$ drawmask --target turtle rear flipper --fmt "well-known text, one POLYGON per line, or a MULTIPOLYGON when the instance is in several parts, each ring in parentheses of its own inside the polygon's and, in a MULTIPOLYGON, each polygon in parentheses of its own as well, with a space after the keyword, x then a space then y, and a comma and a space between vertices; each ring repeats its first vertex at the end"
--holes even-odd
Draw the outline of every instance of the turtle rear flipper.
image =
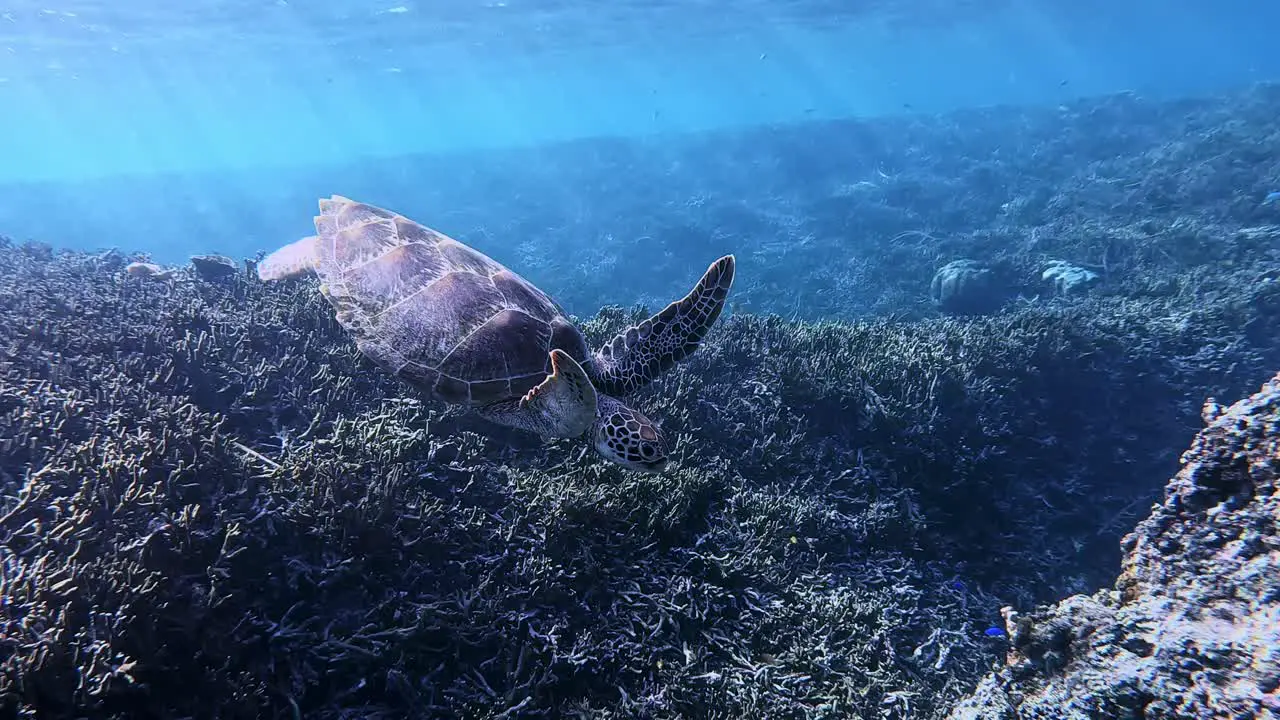
POLYGON ((257 266, 257 274, 261 281, 274 281, 299 276, 314 270, 318 259, 317 248, 318 239, 314 236, 310 236, 284 246, 267 255, 257 266))
POLYGON ((597 417, 598 394, 591 381, 579 363, 561 349, 553 349, 550 353, 552 371, 543 382, 531 389, 521 398, 508 400, 481 407, 477 412, 488 420, 511 427, 536 433, 544 437, 567 438, 578 437, 591 428, 597 417))
POLYGON ((727 255, 713 262, 694 288, 683 298, 672 303, 660 312, 617 335, 596 354, 596 385, 600 391, 611 395, 624 396, 643 387, 695 351, 720 315, 735 275, 735 256, 727 255))

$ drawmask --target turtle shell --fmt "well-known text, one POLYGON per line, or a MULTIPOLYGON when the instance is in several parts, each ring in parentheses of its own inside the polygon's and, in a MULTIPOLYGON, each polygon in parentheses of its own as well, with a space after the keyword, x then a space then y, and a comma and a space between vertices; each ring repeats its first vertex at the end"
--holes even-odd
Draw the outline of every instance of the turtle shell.
POLYGON ((558 347, 585 365, 589 357, 583 336, 549 296, 503 265, 469 246, 387 210, 337 196, 320 202, 321 214, 314 219, 317 232, 315 266, 323 294, 335 308, 338 322, 354 337, 360 350, 378 365, 441 401, 469 406, 480 406, 521 396, 542 381, 551 370, 549 352, 558 347))

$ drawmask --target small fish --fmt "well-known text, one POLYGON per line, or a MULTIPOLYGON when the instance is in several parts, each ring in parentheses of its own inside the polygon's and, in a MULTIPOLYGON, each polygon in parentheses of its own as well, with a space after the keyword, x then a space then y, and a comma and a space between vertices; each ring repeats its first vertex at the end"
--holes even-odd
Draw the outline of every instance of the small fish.
POLYGON ((1001 628, 993 626, 985 630, 984 634, 989 637, 1002 637, 1007 633, 1001 628))
POLYGON ((1272 191, 1266 195, 1261 205, 1276 204, 1280 204, 1280 191, 1272 191))
POLYGON ((965 584, 959 580, 955 580, 950 583, 950 585, 953 589, 960 592, 965 592, 966 588, 965 584))

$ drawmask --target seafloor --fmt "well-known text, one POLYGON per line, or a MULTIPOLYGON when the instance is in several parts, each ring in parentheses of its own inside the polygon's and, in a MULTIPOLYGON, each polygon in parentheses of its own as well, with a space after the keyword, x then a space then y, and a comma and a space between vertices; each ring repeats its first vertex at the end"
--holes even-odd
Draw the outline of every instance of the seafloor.
MULTIPOLYGON (((644 193, 613 192, 616 242, 586 231, 579 253, 526 250, 516 265, 575 309, 641 296, 652 304, 681 294, 718 251, 739 253, 736 305, 695 355, 638 400, 680 442, 676 470, 641 476, 601 462, 580 443, 543 444, 424 401, 361 358, 311 281, 265 286, 240 273, 209 279, 187 267, 168 279, 126 275, 130 254, 64 252, 33 242, 6 242, 0 266, 0 716, 37 718, 376 718, 380 717, 829 718, 1267 717, 1276 707, 1275 640, 1205 644, 1212 634, 1274 630, 1279 605, 1276 386, 1226 412, 1220 407, 1252 394, 1280 368, 1280 203, 1263 202, 1280 184, 1280 87, 1259 87, 1225 98, 1159 103, 1123 95, 1040 111, 1000 108, 939 117, 829 123, 691 140, 688 153, 713 152, 784 172, 743 173, 738 187, 698 193, 646 224, 644 193), (975 307, 931 300, 934 272, 960 258, 983 268, 975 307), (1079 285, 1043 279, 1055 259, 1096 277, 1079 285), (864 163, 841 166, 826 145, 862 148, 864 163), (1162 504, 1122 543, 1155 501, 1195 439, 1162 504)), ((618 158, 644 154, 610 140, 590 174, 644 187, 618 158)), ((584 324, 598 342, 637 313, 609 306, 584 324)), ((499 233, 527 241, 517 206, 499 233)))

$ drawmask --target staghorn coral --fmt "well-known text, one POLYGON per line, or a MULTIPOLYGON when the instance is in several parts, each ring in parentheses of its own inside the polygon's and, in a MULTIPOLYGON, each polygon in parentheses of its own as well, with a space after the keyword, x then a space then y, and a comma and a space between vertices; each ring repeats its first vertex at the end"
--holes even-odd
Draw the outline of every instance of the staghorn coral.
MULTIPOLYGON (((822 717, 879 713, 886 717, 939 717, 981 671, 990 644, 980 631, 1003 597, 1026 603, 1107 570, 1071 548, 1082 534, 1115 533, 1098 523, 1148 495, 1144 488, 1106 488, 1088 479, 1162 462, 1179 427, 1175 412, 1166 428, 1126 412, 1119 388, 1169 410, 1206 377, 1162 364, 1205 319, 1165 319, 1149 307, 1101 299, 1061 308, 1035 308, 970 322, 801 324, 744 315, 728 319, 693 359, 639 399, 664 409, 668 432, 679 438, 677 469, 643 478, 595 462, 582 444, 538 442, 422 402, 359 355, 312 287, 202 282, 187 269, 169 284, 127 276, 127 256, 69 254, 25 244, 0 252, 0 485, 0 589, 0 710, 45 716, 343 717, 347 716, 822 717), (1004 537, 1039 536, 1034 552, 1004 537)), ((636 315, 608 307, 584 326, 597 342, 636 315)))
POLYGON ((145 283, 88 255, 6 251, 0 335, 6 350, 0 408, 5 503, 0 514, 4 603, 0 649, 0 708, 44 716, 261 717, 362 715, 672 717, 720 707, 725 716, 813 716, 879 706, 887 692, 903 693, 914 710, 934 707, 937 692, 959 693, 954 676, 976 673, 970 614, 933 570, 903 554, 916 531, 903 490, 864 494, 865 473, 835 473, 807 432, 753 434, 793 422, 797 414, 768 395, 736 393, 744 429, 688 436, 715 416, 695 405, 716 350, 669 388, 669 400, 690 402, 678 415, 686 466, 666 476, 642 479, 589 461, 569 443, 549 448, 423 405, 357 355, 311 287, 274 290, 247 283, 145 283), (808 478, 797 484, 766 481, 759 466, 734 467, 726 460, 747 448, 780 477, 808 478), (917 660, 912 653, 941 626, 949 628, 917 660))
MULTIPOLYGON (((5 253, 3 414, 5 639, 0 691, 5 707, 56 716, 140 712, 160 716, 207 713, 211 697, 224 717, 408 713, 472 716, 519 708, 523 715, 672 716, 721 707, 726 717, 822 716, 891 707, 898 716, 935 716, 981 666, 980 617, 994 611, 995 598, 948 585, 958 566, 981 578, 982 551, 966 557, 955 546, 990 545, 953 501, 962 486, 979 508, 1032 522, 1033 493, 1014 492, 1034 454, 975 453, 965 448, 1081 423, 1059 397, 1030 391, 1060 372, 1089 377, 1067 348, 1095 352, 1099 337, 1073 337, 1075 318, 993 317, 999 328, 959 322, 805 326, 746 316, 735 318, 689 363, 642 400, 669 408, 669 430, 681 437, 679 470, 645 479, 595 463, 571 442, 548 447, 422 403, 360 358, 309 285, 275 289, 248 283, 145 283, 122 272, 127 259, 52 253, 24 246, 5 253)), ((628 320, 626 312, 608 309, 586 325, 598 339, 628 320)), ((1029 574, 1039 570, 1028 558, 1003 558, 1029 574)), ((1099 437, 1113 426, 1098 417, 1099 437)))
POLYGON ((1256 718, 1266 720, 1280 716, 1280 485, 1280 378, 1279 374, 1255 394, 1226 409, 1211 400, 1205 405, 1205 426, 1182 458, 1183 467, 1167 485, 1164 501, 1124 539, 1123 569, 1113 588, 1074 597, 1022 616, 1006 608, 1011 647, 1006 661, 949 715, 952 720, 998 719, 1007 720, 1098 718, 1256 718))

